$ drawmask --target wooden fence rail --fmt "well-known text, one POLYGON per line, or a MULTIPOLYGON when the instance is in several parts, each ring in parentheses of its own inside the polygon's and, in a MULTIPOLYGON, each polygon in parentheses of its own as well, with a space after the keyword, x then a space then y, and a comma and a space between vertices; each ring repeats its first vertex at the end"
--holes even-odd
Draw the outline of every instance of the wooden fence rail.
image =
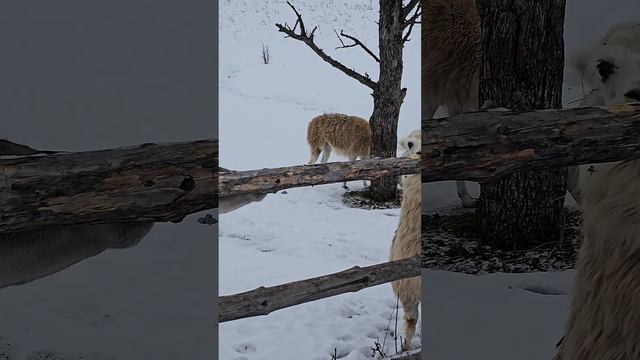
POLYGON ((132 147, 87 152, 40 154, 25 156, 0 156, 0 200, 0 231, 20 231, 45 226, 84 223, 131 221, 178 222, 188 214, 217 207, 217 177, 218 159, 217 140, 198 141, 164 144, 148 144, 132 147))
POLYGON ((260 287, 254 290, 238 294, 219 297, 219 323, 243 318, 265 315, 277 310, 296 305, 349 292, 356 292, 365 288, 382 284, 396 280, 420 275, 420 255, 411 258, 364 267, 355 267, 347 270, 332 274, 271 287, 260 287))
POLYGON ((581 108, 557 110, 544 110, 525 112, 472 112, 445 119, 422 119, 422 182, 447 180, 469 180, 481 182, 515 172, 593 163, 600 163, 640 157, 640 103, 604 108, 581 108))

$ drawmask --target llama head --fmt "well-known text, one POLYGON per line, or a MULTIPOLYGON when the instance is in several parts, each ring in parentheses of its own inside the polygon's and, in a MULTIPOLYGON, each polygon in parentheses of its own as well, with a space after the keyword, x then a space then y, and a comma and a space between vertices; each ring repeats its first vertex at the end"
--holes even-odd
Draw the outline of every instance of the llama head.
POLYGON ((589 94, 587 100, 587 106, 602 105, 613 105, 630 102, 640 102, 640 24, 627 23, 616 26, 603 37, 596 47, 584 51, 573 58, 572 67, 581 74, 585 92, 589 94))
POLYGON ((421 150, 421 130, 414 130, 407 136, 401 139, 399 143, 402 151, 402 157, 408 157, 414 154, 419 154, 421 150))

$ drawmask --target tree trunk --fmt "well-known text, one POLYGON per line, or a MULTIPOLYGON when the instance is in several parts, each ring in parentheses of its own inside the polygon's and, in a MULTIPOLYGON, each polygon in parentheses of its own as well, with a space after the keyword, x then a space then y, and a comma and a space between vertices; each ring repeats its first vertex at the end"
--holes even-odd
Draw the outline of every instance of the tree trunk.
MULTIPOLYGON (((373 93, 374 101, 374 110, 369 122, 372 132, 371 154, 373 157, 386 158, 396 156, 397 128, 402 98, 401 82, 403 67, 403 14, 402 1, 396 0, 380 0, 379 35, 379 45, 380 73, 377 85, 373 93)), ((395 199, 397 191, 397 177, 387 177, 373 180, 372 179, 370 191, 371 197, 380 201, 395 199)))
MULTIPOLYGON (((565 0, 477 0, 483 29, 484 62, 480 87, 480 104, 490 99, 497 106, 510 108, 515 111, 522 111, 562 107, 561 101, 564 61, 564 43, 563 38, 565 6, 565 0)), ((520 249, 529 247, 536 243, 552 241, 560 236, 561 215, 566 191, 566 168, 543 171, 518 173, 493 182, 481 184, 481 196, 476 213, 483 241, 503 249, 520 249)))

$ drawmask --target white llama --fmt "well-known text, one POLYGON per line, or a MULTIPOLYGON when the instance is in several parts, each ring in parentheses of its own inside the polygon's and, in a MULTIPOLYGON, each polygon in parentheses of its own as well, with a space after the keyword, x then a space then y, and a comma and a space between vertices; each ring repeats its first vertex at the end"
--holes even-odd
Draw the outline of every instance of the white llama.
MULTIPOLYGON (((584 239, 579 254, 574 292, 565 335, 559 354, 561 360, 625 360, 640 359, 640 160, 627 160, 618 162, 593 165, 592 171, 587 171, 586 167, 581 167, 578 176, 581 204, 584 219, 583 230, 584 239)), ((640 24, 623 24, 612 28, 596 47, 583 53, 573 64, 584 76, 585 82, 596 90, 589 97, 587 105, 613 105, 640 101, 640 24)))

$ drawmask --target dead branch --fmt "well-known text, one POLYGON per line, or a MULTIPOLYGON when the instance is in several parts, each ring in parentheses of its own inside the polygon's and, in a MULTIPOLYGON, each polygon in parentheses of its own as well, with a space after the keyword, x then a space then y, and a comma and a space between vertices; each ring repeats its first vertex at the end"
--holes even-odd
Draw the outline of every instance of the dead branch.
POLYGON ((289 1, 286 2, 293 10, 297 18, 296 22, 293 28, 289 27, 285 22, 285 26, 277 23, 275 24, 279 31, 284 33, 289 37, 303 42, 309 47, 326 62, 344 73, 348 76, 360 82, 373 90, 377 88, 377 83, 369 78, 368 76, 363 75, 334 59, 317 46, 313 39, 317 26, 314 28, 310 34, 307 33, 305 25, 301 15, 289 1), (300 33, 295 32, 298 25, 300 26, 300 33))
POLYGON ((407 18, 408 14, 405 15, 403 24, 403 28, 408 28, 407 31, 403 37, 403 43, 409 41, 409 38, 411 33, 414 26, 420 22, 417 20, 421 15, 421 4, 419 3, 415 7, 415 11, 413 15, 409 18, 407 18))
POLYGON ((359 46, 368 54, 372 57, 373 57, 375 61, 379 63, 381 61, 380 60, 377 55, 376 55, 358 39, 352 36, 347 34, 342 30, 341 31, 339 35, 338 36, 337 30, 333 29, 342 45, 341 47, 337 47, 336 49, 347 48, 358 46, 359 46), (342 40, 340 36, 344 37, 353 41, 353 44, 346 45, 342 40))
POLYGON ((420 8, 421 6, 421 0, 410 0, 407 4, 403 6, 403 18, 405 18, 406 19, 413 10, 413 9, 417 7, 420 8))
POLYGON ((309 186, 348 181, 361 180, 365 179, 369 180, 389 176, 394 176, 420 173, 420 163, 418 159, 402 158, 389 158, 385 159, 373 159, 350 162, 337 162, 322 164, 306 165, 269 169, 242 171, 220 171, 219 176, 220 197, 225 196, 250 193, 270 193, 289 188, 309 186))
POLYGON ((542 169, 640 158, 640 103, 610 107, 565 109, 561 110, 545 110, 526 112, 506 112, 484 111, 468 113, 445 119, 422 119, 422 182, 449 180, 466 180, 483 182, 518 171, 532 171, 542 169))
POLYGON ((401 279, 420 275, 420 255, 411 258, 364 267, 354 267, 347 270, 332 274, 271 287, 260 287, 254 290, 238 294, 218 297, 219 309, 219 322, 224 322, 244 318, 270 314, 271 312, 296 305, 338 295, 349 292, 356 292, 366 288, 401 279))
POLYGON ((0 167, 3 175, 0 179, 0 197, 3 201, 0 216, 0 231, 5 232, 26 230, 44 226, 84 223, 100 223, 129 221, 150 222, 181 221, 186 215, 217 207, 217 175, 218 159, 217 140, 204 140, 200 141, 162 144, 146 144, 134 147, 71 153, 40 153, 29 156, 0 156, 0 167))

